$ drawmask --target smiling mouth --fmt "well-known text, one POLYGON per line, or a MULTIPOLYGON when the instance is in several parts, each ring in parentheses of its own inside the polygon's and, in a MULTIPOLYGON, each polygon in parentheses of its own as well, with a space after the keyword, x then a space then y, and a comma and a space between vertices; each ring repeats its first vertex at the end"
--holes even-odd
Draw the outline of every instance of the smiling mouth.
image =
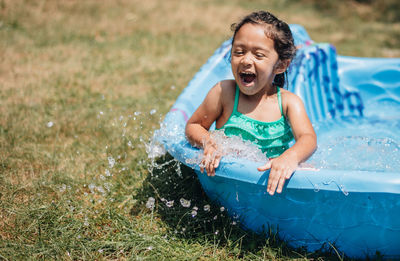
POLYGON ((246 84, 252 83, 256 78, 256 75, 254 73, 248 72, 242 72, 240 73, 239 74, 239 75, 243 83, 244 82, 246 84))

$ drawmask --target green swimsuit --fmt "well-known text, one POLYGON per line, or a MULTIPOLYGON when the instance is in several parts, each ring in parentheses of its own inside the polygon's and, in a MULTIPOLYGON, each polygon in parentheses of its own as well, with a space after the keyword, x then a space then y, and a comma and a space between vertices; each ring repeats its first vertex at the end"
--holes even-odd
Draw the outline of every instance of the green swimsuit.
POLYGON ((248 140, 254 143, 270 158, 276 158, 289 148, 289 142, 293 140, 293 135, 290 127, 283 114, 281 96, 280 88, 277 86, 277 93, 278 101, 282 117, 279 120, 271 122, 264 122, 253 119, 237 111, 237 109, 239 98, 239 88, 236 87, 235 101, 233 110, 231 116, 222 128, 227 136, 241 136, 243 140, 248 140))

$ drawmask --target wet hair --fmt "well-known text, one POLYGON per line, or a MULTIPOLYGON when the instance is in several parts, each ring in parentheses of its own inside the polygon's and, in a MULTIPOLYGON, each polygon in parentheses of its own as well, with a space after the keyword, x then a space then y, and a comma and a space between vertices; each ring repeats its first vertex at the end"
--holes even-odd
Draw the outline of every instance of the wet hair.
MULTIPOLYGON (((266 36, 272 39, 274 43, 274 48, 278 54, 279 60, 292 60, 296 52, 296 48, 294 44, 294 40, 290 29, 287 23, 280 20, 272 14, 268 12, 264 11, 258 11, 250 14, 245 17, 238 23, 232 24, 231 28, 233 32, 232 43, 233 44, 237 33, 243 25, 250 23, 253 24, 260 25, 265 27, 265 32, 266 36)), ((287 81, 287 71, 284 72, 275 76, 273 84, 279 87, 284 87, 285 81, 287 81)))

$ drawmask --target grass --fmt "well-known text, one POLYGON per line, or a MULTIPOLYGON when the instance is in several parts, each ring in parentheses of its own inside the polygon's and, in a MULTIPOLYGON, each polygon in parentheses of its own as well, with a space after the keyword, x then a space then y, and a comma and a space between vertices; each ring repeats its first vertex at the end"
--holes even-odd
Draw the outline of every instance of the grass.
POLYGON ((356 11, 350 17, 347 1, 338 1, 335 11, 312 0, 294 1, 210 1, 190 1, 126 0, 112 1, 0 0, 0 259, 8 260, 31 259, 70 259, 105 260, 111 259, 184 260, 260 260, 313 259, 323 260, 340 258, 334 252, 325 254, 292 249, 273 235, 267 239, 244 231, 219 208, 208 201, 192 172, 166 156, 153 162, 147 158, 145 145, 176 98, 198 69, 221 43, 230 36, 229 25, 249 12, 258 9, 268 9, 290 23, 299 23, 304 25, 314 40, 333 43, 342 55, 395 57, 400 55, 400 24, 395 15, 388 21, 374 13, 374 4, 351 1, 356 11), (190 207, 182 207, 180 199, 190 200, 190 207), (149 198, 154 198, 154 206, 148 202, 149 198))

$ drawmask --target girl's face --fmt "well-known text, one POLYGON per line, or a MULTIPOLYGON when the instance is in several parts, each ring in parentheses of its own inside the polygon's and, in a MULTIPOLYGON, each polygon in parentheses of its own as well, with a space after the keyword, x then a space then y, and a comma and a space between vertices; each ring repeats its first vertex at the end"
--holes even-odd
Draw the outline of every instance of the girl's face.
POLYGON ((242 93, 246 95, 252 95, 265 93, 272 84, 275 74, 284 72, 287 69, 285 65, 279 61, 279 57, 274 47, 274 41, 265 35, 265 26, 248 23, 241 27, 235 36, 232 48, 231 63, 232 71, 238 85, 242 93))

